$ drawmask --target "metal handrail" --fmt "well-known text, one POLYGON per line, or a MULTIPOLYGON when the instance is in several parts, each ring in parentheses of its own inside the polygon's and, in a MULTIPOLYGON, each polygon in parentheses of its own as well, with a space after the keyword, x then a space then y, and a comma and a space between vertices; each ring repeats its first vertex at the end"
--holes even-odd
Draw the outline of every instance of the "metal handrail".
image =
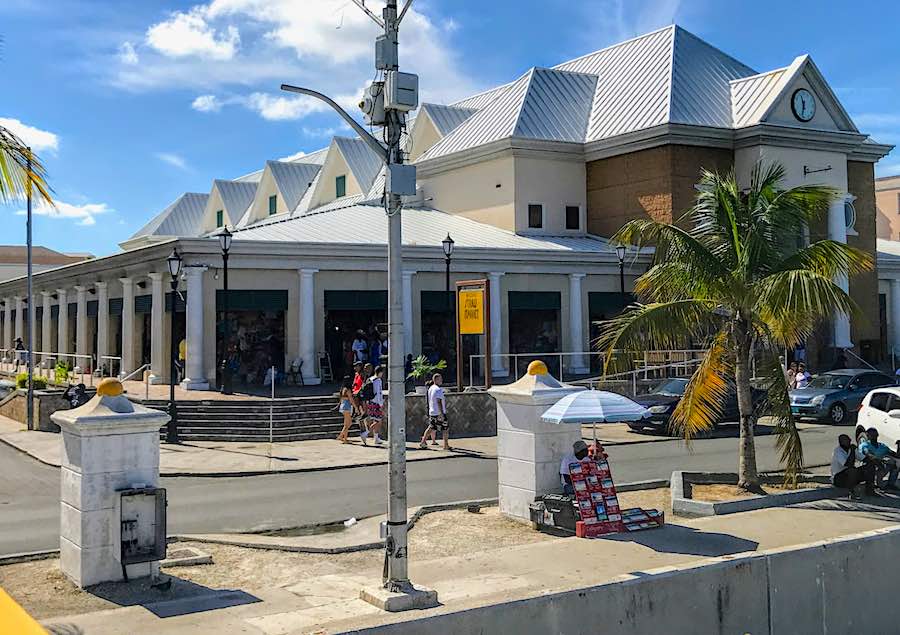
MULTIPOLYGON (((88 359, 92 370, 94 365, 94 355, 71 353, 66 353, 47 351, 35 351, 32 353, 35 358, 40 355, 42 362, 46 359, 51 359, 55 361, 66 358, 73 358, 77 364, 77 359, 88 359)), ((0 349, 0 353, 6 354, 12 352, 16 357, 29 355, 29 351, 21 349, 0 349)), ((33 368, 37 373, 41 377, 41 370, 40 365, 35 364, 33 368)), ((84 377, 85 373, 83 368, 79 367, 80 371, 81 383, 84 383, 84 377)), ((45 375, 49 377, 52 369, 47 368, 45 375)), ((93 376, 91 372, 90 386, 93 386, 93 376)))
POLYGON ((139 373, 140 373, 151 368, 151 363, 146 363, 133 371, 124 376, 120 377, 120 381, 128 381, 130 380, 139 373))

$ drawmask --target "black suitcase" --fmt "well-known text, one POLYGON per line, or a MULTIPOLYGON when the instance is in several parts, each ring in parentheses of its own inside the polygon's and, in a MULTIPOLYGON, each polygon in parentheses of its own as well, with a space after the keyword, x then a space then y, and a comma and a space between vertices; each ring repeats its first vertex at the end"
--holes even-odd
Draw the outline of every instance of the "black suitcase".
POLYGON ((579 517, 573 496, 561 494, 549 494, 544 496, 543 500, 546 511, 552 515, 555 526, 575 533, 576 523, 579 517))

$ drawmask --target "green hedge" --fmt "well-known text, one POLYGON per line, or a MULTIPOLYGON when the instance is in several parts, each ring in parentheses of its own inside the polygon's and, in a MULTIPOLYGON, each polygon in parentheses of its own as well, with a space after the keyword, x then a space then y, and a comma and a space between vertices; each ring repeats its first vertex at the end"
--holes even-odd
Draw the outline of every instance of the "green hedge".
MULTIPOLYGON (((32 380, 33 388, 39 390, 47 389, 47 380, 43 377, 33 376, 32 380)), ((16 376, 16 387, 22 389, 27 388, 28 381, 28 377, 27 373, 21 373, 16 376)))

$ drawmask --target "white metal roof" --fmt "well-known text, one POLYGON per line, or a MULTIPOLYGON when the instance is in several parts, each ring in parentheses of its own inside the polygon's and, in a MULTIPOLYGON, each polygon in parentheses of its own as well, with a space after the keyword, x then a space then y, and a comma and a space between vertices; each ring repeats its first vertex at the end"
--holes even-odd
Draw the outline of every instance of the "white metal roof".
POLYGON ((252 202, 254 197, 258 182, 219 180, 214 180, 214 188, 217 188, 222 199, 223 205, 230 219, 241 219, 252 202))
MULTIPOLYGON (((525 236, 459 216, 432 209, 409 207, 402 212, 403 245, 431 245, 437 249, 448 232, 453 236, 456 246, 462 248, 543 250, 566 252, 607 253, 612 250, 607 240, 591 236, 525 236)), ((311 243, 385 245, 387 241, 387 217, 383 207, 377 205, 356 204, 294 217, 286 220, 258 225, 235 232, 235 240, 280 241, 311 243)))
POLYGON ((153 235, 164 236, 194 237, 201 234, 201 223, 209 195, 204 193, 185 193, 178 198, 133 235, 130 239, 153 235))
POLYGON ((332 140, 338 147, 355 179, 363 192, 367 192, 383 164, 381 158, 360 138, 336 137, 332 140))
POLYGON ((485 107, 511 87, 514 81, 482 92, 464 99, 458 101, 451 104, 451 106, 463 108, 470 108, 479 110, 485 107))
POLYGON ((289 211, 293 211, 300 202, 304 194, 310 186, 321 168, 319 164, 291 162, 268 161, 267 165, 279 190, 283 196, 285 205, 289 211))
MULTIPOLYGON (((423 103, 419 112, 426 112, 441 135, 444 137, 478 111, 476 108, 471 108, 443 105, 428 103, 423 103)), ((412 128, 412 120, 407 127, 412 128)))
POLYGON ((782 68, 738 80, 734 80, 730 83, 731 93, 731 106, 733 115, 733 126, 738 128, 756 124, 771 102, 778 94, 780 83, 787 68, 782 68))

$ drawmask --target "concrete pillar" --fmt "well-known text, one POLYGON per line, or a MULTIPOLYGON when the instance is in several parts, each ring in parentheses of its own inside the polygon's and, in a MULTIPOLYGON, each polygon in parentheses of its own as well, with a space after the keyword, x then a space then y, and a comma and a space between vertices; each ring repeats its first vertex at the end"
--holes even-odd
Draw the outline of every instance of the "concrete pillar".
MULTIPOLYGON (((582 289, 582 281, 586 274, 581 273, 570 273, 569 278, 569 297, 570 301, 569 314, 569 324, 571 348, 573 352, 586 351, 583 312, 582 289)), ((571 372, 577 374, 587 374, 589 369, 585 355, 574 355, 569 362, 571 372)))
MULTIPOLYGON (((41 346, 41 351, 49 353, 54 352, 52 332, 51 305, 51 291, 41 291, 43 309, 41 327, 42 331, 41 346)), ((42 356, 42 363, 46 362, 45 367, 53 363, 51 355, 42 356)))
MULTIPOLYGON (((158 561, 122 565, 122 540, 134 538, 141 548, 160 544, 155 539, 158 506, 154 494, 159 481, 159 428, 169 420, 168 414, 131 403, 122 392, 122 386, 116 379, 105 379, 98 387, 97 395, 86 404, 76 409, 56 411, 51 417, 62 431, 61 481, 60 564, 61 571, 80 587, 124 579, 124 572, 131 579, 159 574, 158 561), (134 496, 123 497, 122 491, 139 488, 134 496), (123 528, 122 520, 131 520, 135 525, 123 528)), ((164 549, 159 549, 152 555, 164 557, 164 549)))
POLYGON ((8 296, 4 298, 5 319, 4 324, 3 340, 2 342, 3 348, 10 349, 12 348, 13 338, 13 328, 12 312, 14 308, 14 299, 8 296))
POLYGON ((25 337, 24 328, 24 310, 25 308, 24 297, 16 296, 15 301, 16 314, 14 328, 14 340, 21 338, 24 342, 25 337))
POLYGON ((491 370, 492 376, 499 377, 506 377, 509 373, 504 357, 498 355, 503 352, 502 296, 501 289, 501 277, 505 274, 502 272, 489 272, 490 294, 491 347, 492 351, 491 370))
POLYGON ((151 284, 152 307, 151 312, 151 367, 150 384, 160 384, 165 382, 165 350, 164 329, 165 299, 163 287, 163 273, 149 273, 151 284))
MULTIPOLYGON (((846 194, 842 194, 830 204, 828 212, 828 235, 829 239, 846 244, 847 240, 847 234, 845 210, 846 194)), ((842 314, 836 314, 833 319, 833 338, 832 343, 835 348, 853 348, 850 333, 850 321, 849 316, 842 314)), ((848 278, 846 274, 839 274, 835 279, 835 283, 846 292, 849 288, 848 278)))
POLYGON ((305 384, 317 384, 322 382, 318 374, 316 354, 315 323, 315 275, 319 269, 304 268, 299 270, 300 281, 299 296, 299 356, 303 363, 302 371, 305 384))
POLYGON ((135 369, 134 362, 134 289, 133 278, 119 278, 119 280, 122 285, 123 293, 122 298, 123 302, 121 319, 122 329, 122 336, 120 376, 126 375, 135 369))
POLYGON ((183 268, 187 281, 186 332, 186 346, 185 377, 181 384, 185 390, 209 390, 209 384, 204 372, 204 313, 203 274, 208 268, 204 266, 189 266, 183 268))
POLYGON ((404 350, 408 353, 415 355, 413 341, 414 330, 413 323, 413 307, 412 278, 416 271, 402 271, 402 295, 403 321, 406 327, 404 330, 404 350))
POLYGON ((891 334, 891 338, 894 360, 900 360, 900 279, 892 279, 890 282, 890 294, 891 310, 890 314, 891 334))
MULTIPOLYGON (((69 353, 68 340, 68 303, 67 290, 63 289, 57 289, 58 315, 57 343, 56 352, 61 353, 69 353)), ((62 361, 66 358, 61 358, 57 361, 62 361)))
POLYGON ((97 347, 96 352, 97 364, 99 368, 104 368, 104 364, 108 364, 108 360, 101 359, 108 354, 109 336, 108 338, 109 326, 108 282, 99 281, 94 284, 97 290, 98 311, 97 318, 97 347))
MULTIPOLYGON (((77 307, 76 322, 76 354, 81 355, 86 355, 89 353, 88 348, 88 339, 87 335, 88 331, 87 316, 87 286, 75 286, 77 307)), ((83 358, 77 358, 75 364, 82 368, 86 368, 87 360, 83 358)))

